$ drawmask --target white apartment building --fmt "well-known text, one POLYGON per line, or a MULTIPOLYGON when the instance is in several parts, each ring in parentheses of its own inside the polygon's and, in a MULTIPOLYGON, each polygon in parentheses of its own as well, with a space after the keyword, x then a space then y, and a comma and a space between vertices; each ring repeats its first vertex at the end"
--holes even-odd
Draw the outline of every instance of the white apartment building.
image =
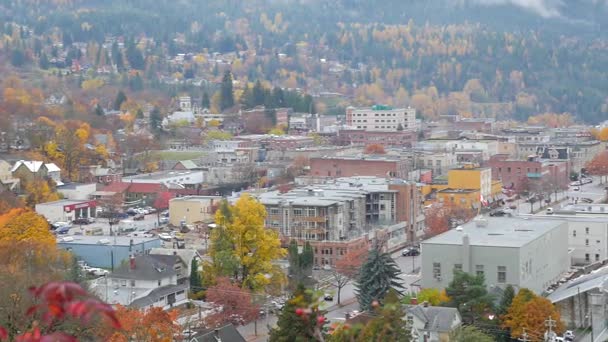
POLYGON ((387 106, 376 105, 369 108, 362 108, 348 107, 346 110, 346 124, 352 127, 368 131, 396 131, 400 129, 407 130, 418 130, 418 125, 416 119, 416 110, 410 107, 404 108, 394 108, 387 106))

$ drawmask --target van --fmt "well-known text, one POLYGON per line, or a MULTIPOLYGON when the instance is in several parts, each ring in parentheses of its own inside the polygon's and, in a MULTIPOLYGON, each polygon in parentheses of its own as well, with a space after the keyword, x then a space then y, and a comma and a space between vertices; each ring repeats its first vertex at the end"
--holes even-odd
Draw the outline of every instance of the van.
POLYGON ((121 220, 118 225, 118 228, 120 232, 131 232, 136 230, 137 228, 137 226, 134 221, 130 220, 121 220))

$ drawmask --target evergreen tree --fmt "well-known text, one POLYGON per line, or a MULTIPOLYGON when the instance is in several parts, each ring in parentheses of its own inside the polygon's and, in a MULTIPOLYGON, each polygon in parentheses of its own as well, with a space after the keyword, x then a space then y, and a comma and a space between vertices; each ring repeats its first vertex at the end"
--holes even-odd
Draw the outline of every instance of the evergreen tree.
POLYGON ((124 62, 122 54, 120 50, 117 42, 115 41, 112 45, 111 50, 111 54, 113 63, 116 67, 118 71, 122 71, 124 68, 124 62))
POLYGON ((253 92, 252 88, 247 85, 244 90, 243 93, 240 98, 240 103, 243 108, 248 109, 253 108, 254 106, 253 92))
POLYGON ((454 271, 454 277, 446 289, 446 293, 450 299, 448 306, 457 308, 460 312, 464 321, 468 323, 473 323, 481 319, 484 312, 493 307, 493 297, 487 291, 483 275, 472 275, 468 273, 460 271, 454 271))
POLYGON ((309 277, 312 273, 312 270, 314 258, 312 248, 308 242, 304 246, 302 253, 299 253, 299 249, 296 241, 292 240, 288 248, 289 271, 290 277, 290 282, 292 286, 299 284, 309 285, 310 281, 309 277))
POLYGON ((142 109, 140 108, 138 108, 136 114, 136 118, 138 119, 142 119, 144 118, 144 114, 142 109))
POLYGON ((105 114, 105 113, 102 107, 98 104, 96 104, 95 108, 94 113, 99 116, 104 116, 105 114))
POLYGON ((377 301, 381 302, 391 288, 399 292, 403 290, 403 286, 399 283, 399 275, 401 271, 395 262, 388 253, 382 253, 375 247, 369 254, 366 262, 362 265, 359 276, 355 285, 358 301, 362 310, 369 310, 373 302, 377 301))
POLYGON ((159 108, 155 106, 151 111, 150 114, 149 122, 151 131, 156 135, 160 132, 162 120, 161 114, 159 108))
POLYGON ((194 293, 202 290, 202 283, 200 275, 198 268, 198 262, 195 257, 194 259, 193 257, 191 264, 190 281, 190 285, 191 289, 194 293))
POLYGON ((203 94, 201 104, 202 108, 208 109, 209 107, 210 109, 210 99, 208 94, 206 90, 203 94))
POLYGON ((285 99, 283 91, 280 87, 275 87, 272 92, 272 99, 271 101, 273 105, 273 107, 278 108, 286 107, 285 106, 285 99))
POLYGON ((220 108, 222 111, 226 109, 234 106, 234 97, 232 79, 232 75, 230 71, 226 70, 223 77, 221 85, 220 94, 220 108))
POLYGON ((497 309, 497 313, 498 315, 502 315, 506 314, 508 309, 511 305, 514 297, 515 297, 515 294, 514 289, 512 285, 508 285, 503 292, 501 300, 497 309))
POLYGON ((27 61, 26 55, 22 49, 16 48, 11 51, 10 60, 12 65, 16 67, 20 67, 24 65, 27 61))
POLYGON ((320 310, 311 290, 306 290, 302 284, 299 284, 292 296, 281 310, 278 319, 276 327, 270 331, 269 342, 290 342, 295 341, 297 342, 318 341, 318 334, 322 334, 326 321, 324 318, 324 312, 320 310))
POLYGON ((265 102, 265 98, 264 89, 260 81, 258 79, 255 84, 252 91, 253 103, 254 106, 263 105, 265 102))
POLYGON ((47 56, 46 53, 42 52, 40 57, 39 64, 39 65, 41 69, 46 70, 49 68, 49 61, 47 56))
POLYGON ((145 70, 145 60, 141 51, 137 47, 134 41, 130 40, 127 44, 126 53, 126 57, 129 64, 131 68, 138 70, 145 70))
POLYGON ((116 98, 114 102, 114 106, 113 109, 116 110, 120 110, 122 104, 127 101, 127 98, 125 94, 121 89, 117 94, 116 98))

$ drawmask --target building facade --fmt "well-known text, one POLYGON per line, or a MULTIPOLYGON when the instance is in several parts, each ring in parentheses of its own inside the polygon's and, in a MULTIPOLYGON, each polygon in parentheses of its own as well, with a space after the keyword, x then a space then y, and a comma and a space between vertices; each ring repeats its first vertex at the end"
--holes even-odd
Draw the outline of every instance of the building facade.
POLYGON ((346 124, 350 126, 368 131, 379 131, 416 130, 418 129, 416 121, 416 110, 410 107, 406 108, 393 108, 388 106, 376 105, 369 108, 362 108, 348 107, 346 110, 346 124))
POLYGON ((337 132, 336 140, 336 144, 343 146, 348 145, 368 145, 377 144, 386 147, 412 147, 417 140, 417 132, 412 130, 394 131, 385 132, 377 131, 368 131, 361 129, 342 129, 337 132))
POLYGON ((169 210, 170 224, 177 226, 184 224, 191 225, 202 222, 209 222, 213 221, 215 212, 223 197, 217 196, 186 196, 184 197, 174 198, 169 201, 169 210))
POLYGON ((487 288, 498 287, 503 288, 509 284, 517 288, 527 288, 540 295, 551 285, 555 283, 569 270, 570 264, 568 249, 568 226, 566 222, 547 220, 528 220, 520 218, 490 217, 491 218, 478 219, 427 240, 421 242, 422 288, 446 288, 453 278, 453 271, 457 270, 472 274, 484 275, 487 288))
POLYGON ((492 170, 492 177, 493 179, 502 181, 504 187, 520 192, 525 191, 539 192, 540 188, 545 187, 550 187, 553 189, 564 189, 568 187, 571 167, 567 161, 551 161, 532 156, 526 159, 510 159, 505 155, 497 155, 492 157, 488 164, 492 170))
POLYGON ((333 157, 324 157, 310 158, 310 173, 312 176, 335 177, 344 177, 371 176, 384 178, 388 177, 401 178, 407 178, 409 169, 409 161, 398 157, 366 155, 366 156, 341 157, 337 156, 333 157))

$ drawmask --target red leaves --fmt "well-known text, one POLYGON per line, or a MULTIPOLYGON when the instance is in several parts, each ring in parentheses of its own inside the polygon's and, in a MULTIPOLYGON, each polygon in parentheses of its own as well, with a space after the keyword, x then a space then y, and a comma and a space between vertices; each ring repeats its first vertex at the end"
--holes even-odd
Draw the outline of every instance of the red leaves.
MULTIPOLYGON (((93 298, 89 298, 88 293, 77 284, 70 282, 52 282, 43 285, 37 288, 31 288, 30 291, 35 298, 42 303, 31 307, 27 310, 27 315, 30 316, 37 314, 41 314, 41 320, 46 326, 50 327, 64 318, 70 317, 78 319, 84 324, 88 324, 93 316, 97 314, 107 318, 113 328, 119 329, 121 326, 114 311, 111 306, 93 298)), ((15 342, 77 342, 76 338, 70 335, 60 332, 55 332, 43 334, 39 326, 35 325, 32 330, 15 337, 15 342)), ((5 328, 0 327, 0 340, 4 340, 8 339, 8 333, 5 328)))

